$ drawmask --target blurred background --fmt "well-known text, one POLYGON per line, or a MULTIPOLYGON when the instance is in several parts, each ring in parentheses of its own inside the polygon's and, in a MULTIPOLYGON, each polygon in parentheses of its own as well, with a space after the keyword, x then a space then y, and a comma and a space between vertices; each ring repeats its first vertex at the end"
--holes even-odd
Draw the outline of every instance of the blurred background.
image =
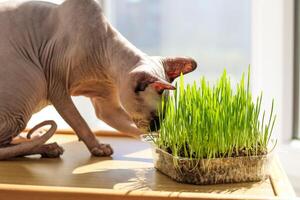
MULTIPOLYGON (((240 79, 243 72, 246 72, 248 67, 251 62, 251 42, 252 38, 251 29, 251 1, 225 0, 186 0, 188 1, 172 0, 99 0, 107 17, 114 27, 132 43, 146 53, 150 55, 170 56, 183 55, 192 57, 198 61, 198 69, 185 77, 187 83, 197 80, 204 75, 209 81, 215 81, 226 68, 234 84, 240 79)), ((87 120, 90 126, 94 129, 111 129, 96 118, 92 107, 88 99, 81 97, 75 97, 74 100, 81 113, 87 120)), ((49 107, 42 112, 34 116, 29 125, 32 126, 41 120, 41 117, 60 119, 58 122, 60 128, 68 128, 68 125, 61 120, 56 112, 53 108, 49 107)), ((55 3, 62 3, 64 0, 50 0, 55 3)))
MULTIPOLYGON (((299 65, 300 47, 299 43, 300 33, 300 0, 184 0, 100 0, 106 15, 110 21, 129 41, 148 54, 166 56, 183 55, 190 56, 196 59, 199 65, 198 69, 191 74, 186 76, 187 82, 198 80, 202 75, 212 82, 216 80, 225 68, 229 74, 234 85, 239 80, 243 72, 247 71, 248 66, 251 65, 251 86, 254 96, 263 91, 263 107, 269 111, 272 99, 275 99, 277 119, 274 135, 279 141, 276 150, 288 175, 299 196, 300 194, 300 163, 299 120, 299 65)), ((83 97, 76 97, 74 100, 81 113, 93 130, 112 129, 97 119, 89 101, 83 97)), ((39 113, 34 115, 28 126, 31 127, 44 119, 54 119, 61 129, 69 129, 68 125, 63 121, 52 107, 48 107, 39 113)), ((62 0, 52 0, 52 2, 61 4, 62 0)))
POLYGON ((103 1, 107 15, 113 25, 130 41, 138 47, 150 55, 160 55, 164 56, 173 55, 187 55, 196 59, 199 63, 199 67, 195 73, 190 74, 189 79, 198 79, 200 75, 204 75, 210 79, 214 79, 226 68, 234 79, 241 76, 251 61, 251 2, 247 0, 245 1, 230 0, 226 1, 222 0, 205 1, 193 0, 184 1, 156 0, 149 1, 143 0, 116 0, 112 1, 103 1))

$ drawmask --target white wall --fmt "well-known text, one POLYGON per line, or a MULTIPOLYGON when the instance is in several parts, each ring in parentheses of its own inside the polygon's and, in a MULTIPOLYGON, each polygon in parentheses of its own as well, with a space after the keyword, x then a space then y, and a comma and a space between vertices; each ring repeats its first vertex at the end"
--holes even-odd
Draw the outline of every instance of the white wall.
POLYGON ((275 99, 277 118, 276 126, 274 132, 282 142, 286 142, 290 139, 292 131, 292 112, 293 72, 293 0, 253 0, 252 7, 252 68, 253 72, 252 79, 253 92, 257 94, 262 90, 264 93, 264 107, 269 109, 273 97, 275 99))
POLYGON ((294 0, 253 0, 252 3, 252 52, 253 74, 252 76, 253 90, 256 94, 262 90, 264 91, 264 107, 269 106, 273 98, 275 98, 277 118, 276 125, 274 132, 278 139, 279 143, 277 147, 277 151, 282 164, 298 195, 300 195, 300 162, 299 158, 300 150, 300 144, 296 142, 291 146, 291 140, 293 132, 292 128, 293 116, 293 67, 294 21, 294 0))

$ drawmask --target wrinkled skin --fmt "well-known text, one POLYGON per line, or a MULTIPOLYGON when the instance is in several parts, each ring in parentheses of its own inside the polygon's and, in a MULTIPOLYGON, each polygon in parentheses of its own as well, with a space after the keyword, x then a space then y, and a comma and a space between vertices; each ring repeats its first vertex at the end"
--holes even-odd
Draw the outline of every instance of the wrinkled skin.
MULTIPOLYGON (((42 144, 35 146, 35 151, 25 152, 21 145, 18 149, 10 147, 14 140, 25 127, 32 114, 51 104, 82 140, 93 155, 98 156, 109 156, 114 152, 109 145, 100 144, 72 102, 71 96, 85 96, 91 99, 94 106, 97 117, 121 132, 136 137, 143 133, 143 128, 147 127, 150 121, 156 118, 156 108, 161 99, 161 94, 163 90, 175 89, 170 83, 182 73, 187 73, 196 69, 196 62, 190 58, 173 58, 151 57, 142 52, 125 39, 118 31, 113 28, 104 16, 99 4, 93 0, 68 0, 59 5, 42 2, 15 3, 11 1, 7 4, 0 4, 0 142, 0 147, 9 148, 16 152, 12 155, 24 155, 36 152, 47 151, 55 146, 40 148, 42 144)), ((0 160, 12 157, 2 153, 0 148, 0 160)), ((59 153, 51 155, 58 156, 63 152, 56 149, 59 153)))

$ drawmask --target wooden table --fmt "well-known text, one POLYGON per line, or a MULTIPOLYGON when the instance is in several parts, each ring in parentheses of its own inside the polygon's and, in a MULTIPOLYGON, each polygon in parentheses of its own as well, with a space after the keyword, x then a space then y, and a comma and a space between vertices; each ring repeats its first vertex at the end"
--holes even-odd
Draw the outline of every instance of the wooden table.
POLYGON ((277 159, 275 159, 272 165, 272 174, 270 178, 262 182, 200 186, 183 184, 177 183, 170 179, 153 168, 151 150, 149 144, 126 137, 114 137, 107 135, 101 137, 101 141, 105 143, 109 143, 113 146, 115 153, 111 158, 101 158, 91 157, 83 143, 77 141, 77 137, 73 135, 56 135, 50 141, 56 141, 64 147, 65 152, 61 158, 53 159, 40 158, 36 156, 25 158, 19 158, 8 161, 0 161, 0 200, 5 199, 26 199, 30 200, 51 199, 55 200, 64 199, 89 199, 103 199, 107 200, 112 199, 134 199, 138 200, 145 199, 255 199, 272 199, 283 198, 290 199, 296 196, 288 180, 277 159))

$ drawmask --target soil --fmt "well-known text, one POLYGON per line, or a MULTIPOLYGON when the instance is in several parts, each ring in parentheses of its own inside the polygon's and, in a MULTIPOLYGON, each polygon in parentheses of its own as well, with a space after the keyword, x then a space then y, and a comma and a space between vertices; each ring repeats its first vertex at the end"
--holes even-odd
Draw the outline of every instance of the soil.
POLYGON ((182 183, 197 184, 201 185, 206 184, 233 183, 241 182, 258 181, 264 180, 268 177, 269 171, 269 162, 271 157, 267 155, 257 156, 254 157, 246 156, 241 156, 243 152, 246 155, 246 154, 242 149, 239 156, 231 157, 216 159, 202 159, 198 160, 192 159, 184 159, 171 156, 170 148, 168 154, 165 151, 155 147, 154 152, 154 166, 160 171, 175 180, 182 183))
MULTIPOLYGON (((217 154, 215 158, 233 157, 254 156, 266 155, 268 153, 267 150, 260 149, 260 150, 256 152, 255 150, 249 152, 248 150, 247 152, 245 148, 243 148, 233 152, 232 153, 231 155, 220 153, 218 155, 217 154)), ((188 156, 185 156, 184 149, 184 148, 181 149, 179 155, 181 157, 196 158, 195 154, 194 152, 191 156, 190 153, 190 152, 188 144, 186 144, 186 152, 188 152, 188 156)), ((170 147, 169 147, 164 150, 173 156, 172 151, 170 147)), ((203 159, 206 159, 208 157, 203 157, 203 159)))

